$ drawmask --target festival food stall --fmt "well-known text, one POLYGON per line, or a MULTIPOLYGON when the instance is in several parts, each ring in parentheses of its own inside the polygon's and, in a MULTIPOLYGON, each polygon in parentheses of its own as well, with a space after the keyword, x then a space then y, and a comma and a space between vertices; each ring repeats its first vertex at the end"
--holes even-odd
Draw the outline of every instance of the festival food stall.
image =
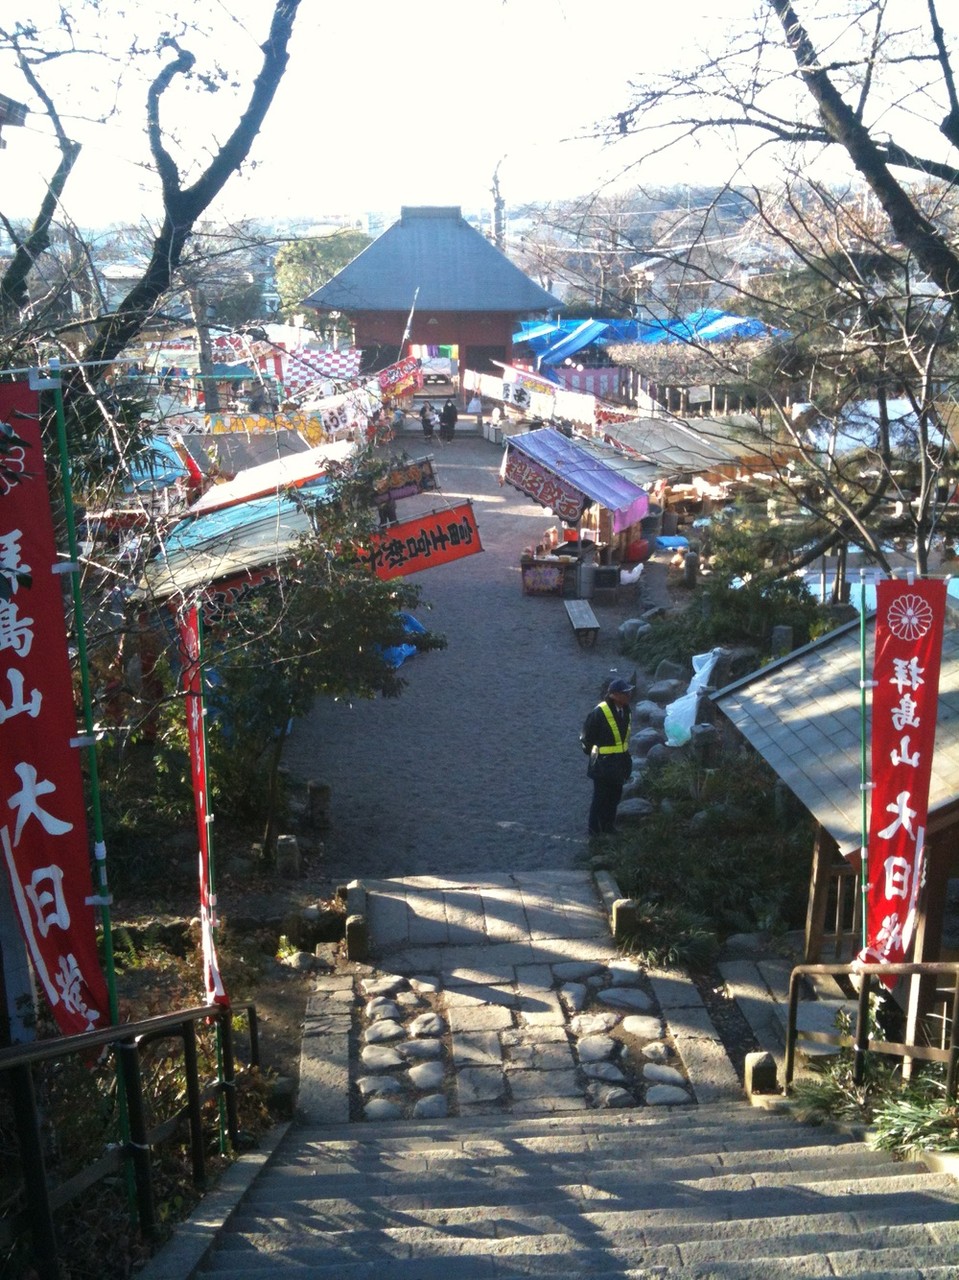
POLYGON ((567 528, 548 530, 539 546, 525 549, 521 557, 521 579, 525 594, 590 595, 598 566, 618 569, 623 548, 635 541, 648 510, 648 486, 656 479, 656 469, 649 463, 604 444, 545 427, 506 439, 499 482, 507 483, 552 512, 567 528))

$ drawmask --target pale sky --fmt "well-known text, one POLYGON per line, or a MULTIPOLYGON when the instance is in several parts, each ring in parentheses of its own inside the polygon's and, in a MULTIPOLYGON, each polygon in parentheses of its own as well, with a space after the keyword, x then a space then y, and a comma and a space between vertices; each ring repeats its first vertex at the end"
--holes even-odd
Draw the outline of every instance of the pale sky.
MULTIPOLYGON (((629 103, 628 81, 650 68, 696 63, 702 46, 719 47, 736 22, 746 25, 759 0, 428 0, 304 0, 296 21, 288 70, 243 174, 232 177, 211 216, 232 218, 394 212, 403 204, 457 204, 467 212, 488 208, 494 169, 509 206, 588 193, 623 172, 637 151, 629 139, 610 147, 574 139, 629 103)), ((64 197, 65 212, 83 227, 159 217, 156 183, 145 166, 144 69, 119 55, 108 63, 85 54, 52 62, 38 72, 83 150, 64 197), (106 125, 83 119, 115 104, 117 109, 106 125)), ((189 32, 182 41, 205 67, 214 52, 239 71, 244 93, 170 94, 163 118, 177 124, 186 156, 200 157, 233 127, 248 92, 272 9, 271 0, 183 0, 175 8, 182 18, 207 25, 211 39, 189 32)), ((45 117, 32 113, 25 128, 4 128, 5 149, 0 151, 0 211, 11 217, 33 216, 56 159, 45 117)), ((105 35, 114 56, 128 46, 130 23, 145 44, 162 19, 163 2, 102 0, 103 15, 91 31, 80 0, 73 0, 78 46, 105 35), (108 15, 127 9, 126 23, 108 15)), ((731 170, 722 146, 702 148, 685 167, 674 158, 637 175, 651 185, 721 181, 731 170)), ((17 11, 39 23, 58 8, 57 0, 2 0, 0 27, 12 27, 17 11)), ((0 92, 38 108, 16 69, 0 58, 0 92)), ((891 0, 911 17, 925 14, 925 0, 891 0)))
MULTIPOLYGON (((289 67, 245 172, 229 181, 219 212, 234 217, 398 209, 401 204, 450 204, 472 209, 488 206, 495 168, 508 204, 586 193, 626 163, 622 147, 608 154, 596 143, 565 141, 588 131, 595 120, 628 104, 627 81, 652 59, 668 61, 691 30, 721 32, 732 8, 749 7, 747 0, 723 0, 724 19, 717 25, 715 0, 672 0, 668 18, 653 20, 654 5, 638 0, 376 0, 304 0, 294 30, 289 67)), ((116 99, 120 117, 102 125, 71 118, 68 128, 85 146, 63 201, 72 219, 85 226, 157 215, 155 188, 144 169, 143 88, 122 65, 71 57, 39 71, 61 112, 116 99)), ((45 118, 32 114, 25 128, 5 128, 6 149, 0 152, 0 208, 9 216, 32 216, 55 159, 45 118)), ((250 67, 272 7, 267 0, 183 0, 179 14, 203 14, 216 29, 216 48, 250 67)), ((182 129, 188 148, 197 155, 236 120, 227 91, 185 104, 182 129)), ((0 61, 0 92, 35 106, 17 71, 0 61)), ((24 17, 37 18, 53 0, 15 0, 24 17)), ((153 4, 130 7, 154 22, 153 4)), ((200 52, 202 40, 188 37, 182 43, 200 52)), ((0 27, 11 21, 0 11, 0 27)))

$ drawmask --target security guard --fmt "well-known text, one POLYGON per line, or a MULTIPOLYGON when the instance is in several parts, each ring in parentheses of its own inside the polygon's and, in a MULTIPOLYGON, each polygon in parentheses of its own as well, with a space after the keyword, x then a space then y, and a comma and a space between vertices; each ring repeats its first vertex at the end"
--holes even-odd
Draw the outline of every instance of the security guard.
POLYGON ((593 796, 588 818, 588 832, 591 837, 615 832, 616 813, 624 785, 633 770, 629 749, 630 737, 630 703, 633 687, 625 679, 617 678, 610 682, 604 699, 586 717, 580 737, 582 749, 589 757, 587 773, 593 782, 593 796))

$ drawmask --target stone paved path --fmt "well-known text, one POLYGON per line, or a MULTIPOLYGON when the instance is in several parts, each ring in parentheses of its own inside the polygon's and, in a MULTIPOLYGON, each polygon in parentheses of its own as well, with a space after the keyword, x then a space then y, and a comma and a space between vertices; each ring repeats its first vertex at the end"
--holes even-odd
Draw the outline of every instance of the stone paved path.
POLYGON ((693 983, 681 975, 652 973, 618 953, 609 933, 607 908, 588 872, 570 870, 463 877, 414 877, 365 883, 367 910, 376 963, 350 966, 349 972, 319 976, 307 1011, 300 1076, 299 1119, 314 1124, 496 1114, 523 1115, 664 1105, 676 1106, 741 1097, 738 1080, 693 983))
MULTIPOLYGON (((585 652, 576 642, 561 599, 522 595, 519 558, 556 520, 497 479, 503 450, 479 437, 458 437, 451 445, 432 447, 441 491, 401 503, 400 518, 472 498, 484 552, 418 576, 425 605, 417 616, 448 639, 448 650, 411 659, 402 669, 409 686, 400 699, 325 703, 295 729, 286 758, 292 772, 332 784, 333 802, 325 859, 333 882, 360 879, 368 888, 375 964, 318 978, 304 1033, 300 1088, 300 1116, 310 1122, 472 1113, 549 1112, 739 1095, 739 1085, 692 983, 645 973, 617 957, 604 909, 583 861, 589 790, 578 732, 612 667, 624 670, 616 632, 621 621, 662 600, 664 567, 650 565, 642 591, 625 587, 617 604, 593 603, 602 629, 595 648, 585 652)), ((408 438, 397 443, 416 457, 422 442, 408 438)))
MULTIPOLYGON (((625 665, 618 653, 616 627, 640 608, 635 587, 623 588, 619 604, 593 604, 602 628, 595 650, 583 651, 577 644, 560 598, 523 596, 520 583, 519 555, 557 521, 549 513, 497 481, 502 449, 474 435, 433 450, 442 492, 400 502, 400 518, 472 497, 484 552, 414 576, 430 609, 416 610, 424 624, 448 637, 447 650, 415 657, 401 668, 409 686, 400 698, 353 703, 324 701, 294 731, 284 760, 294 774, 332 784, 332 825, 325 846, 331 884, 356 877, 522 871, 574 867, 584 849, 589 787, 577 736, 586 713, 595 704, 610 668, 625 665)), ((416 438, 400 442, 415 457, 416 438)))

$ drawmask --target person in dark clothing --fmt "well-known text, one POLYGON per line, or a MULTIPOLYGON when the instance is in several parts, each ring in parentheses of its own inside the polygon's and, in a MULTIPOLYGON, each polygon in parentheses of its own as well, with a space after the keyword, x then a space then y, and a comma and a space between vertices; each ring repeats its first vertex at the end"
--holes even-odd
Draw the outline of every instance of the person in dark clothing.
POLYGON ((433 440, 435 414, 432 405, 427 401, 422 406, 420 412, 420 418, 425 440, 433 440))
POLYGON ((440 438, 448 442, 452 441, 458 417, 458 412, 452 399, 447 399, 440 414, 440 438))
POLYGON ((630 738, 630 699, 634 688, 625 680, 617 677, 609 684, 605 697, 586 717, 580 737, 582 749, 590 757, 587 772, 593 783, 593 795, 588 817, 588 832, 591 837, 615 832, 615 819, 623 788, 632 771, 632 762, 629 750, 630 738))

